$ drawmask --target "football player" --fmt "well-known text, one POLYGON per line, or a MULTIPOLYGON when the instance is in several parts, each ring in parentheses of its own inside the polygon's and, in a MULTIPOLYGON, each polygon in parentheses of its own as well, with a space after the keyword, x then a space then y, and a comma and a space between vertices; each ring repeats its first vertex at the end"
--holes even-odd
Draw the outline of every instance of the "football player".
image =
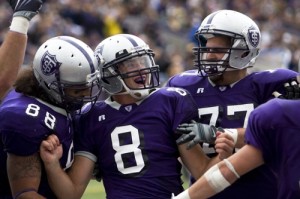
POLYGON ((79 40, 72 37, 64 36, 60 36, 48 40, 40 46, 35 55, 32 67, 22 69, 20 74, 15 84, 15 89, 9 92, 3 101, 0 107, 0 180, 0 198, 56 198, 48 185, 47 180, 39 154, 39 148, 43 139, 52 134, 57 135, 60 140, 64 150, 64 153, 60 161, 61 168, 67 169, 71 164, 73 160, 73 127, 71 117, 84 104, 88 102, 92 103, 96 101, 100 91, 98 77, 97 62, 92 49, 86 44, 79 40))
MULTIPOLYGON (((214 166, 204 174, 205 175, 183 193, 173 198, 176 199, 204 199, 222 191, 232 184, 232 187, 240 177, 253 169, 258 167, 264 164, 270 167, 275 173, 277 177, 276 181, 278 193, 276 199, 293 199, 300 198, 300 189, 299 185, 300 179, 300 150, 299 146, 300 134, 300 128, 298 116, 298 110, 300 106, 300 100, 272 99, 251 112, 245 136, 245 141, 247 144, 229 158, 214 166)), ((265 198, 261 196, 260 198, 265 198)))
POLYGON ((29 25, 30 21, 39 11, 42 5, 42 0, 28 0, 25 4, 25 0, 7 0, 12 8, 14 13, 10 27, 10 31, 6 35, 4 40, 0 48, 0 99, 1 101, 7 92, 11 87, 16 79, 19 69, 23 62, 26 47, 27 39, 27 32, 29 25))
MULTIPOLYGON (((41 145, 41 156, 44 161, 49 180, 55 193, 61 198, 81 198, 93 172, 94 165, 97 164, 101 172, 107 198, 111 199, 170 198, 172 192, 179 194, 183 189, 181 178, 181 163, 179 157, 195 178, 199 178, 204 171, 213 164, 232 154, 233 146, 233 139, 226 134, 219 135, 216 141, 216 147, 221 153, 211 160, 203 153, 199 145, 188 151, 184 145, 177 146, 176 140, 178 136, 175 132, 176 128, 180 123, 189 121, 197 116, 197 107, 190 94, 183 89, 177 88, 159 88, 159 68, 154 61, 154 53, 144 41, 134 35, 120 34, 106 38, 98 45, 95 51, 100 64, 103 56, 103 65, 101 63, 102 85, 111 96, 104 101, 97 102, 91 111, 86 114, 81 115, 77 121, 79 132, 75 137, 75 157, 73 165, 67 175, 58 165, 61 149, 58 141, 53 135, 41 145), (226 140, 222 145, 218 144, 219 139, 226 140)), ((215 135, 215 128, 212 126, 206 130, 215 135)))
MULTIPOLYGON (((232 10, 220 10, 210 14, 204 19, 195 35, 200 45, 194 49, 196 57, 196 66, 198 70, 187 71, 170 78, 167 84, 169 86, 183 88, 189 91, 197 103, 200 122, 206 124, 213 125, 223 128, 225 132, 233 136, 235 143, 235 147, 239 148, 245 145, 244 138, 245 130, 250 114, 255 108, 273 98, 273 91, 284 92, 284 83, 297 76, 299 73, 286 69, 280 69, 249 73, 248 68, 253 67, 261 47, 261 33, 256 23, 246 15, 232 10)), ((214 199, 221 198, 237 198, 250 199, 257 198, 272 199, 277 197, 277 188, 276 176, 267 166, 263 165, 243 176, 238 181, 225 191, 213 197, 214 199)), ((189 142, 190 147, 198 143, 202 143, 203 148, 208 156, 215 156, 214 144, 204 138, 207 137, 198 133, 198 128, 202 126, 201 124, 193 123, 188 124, 184 124, 178 128, 183 133, 190 133, 188 136, 184 135, 182 139, 178 140, 179 144, 185 142, 189 142)))

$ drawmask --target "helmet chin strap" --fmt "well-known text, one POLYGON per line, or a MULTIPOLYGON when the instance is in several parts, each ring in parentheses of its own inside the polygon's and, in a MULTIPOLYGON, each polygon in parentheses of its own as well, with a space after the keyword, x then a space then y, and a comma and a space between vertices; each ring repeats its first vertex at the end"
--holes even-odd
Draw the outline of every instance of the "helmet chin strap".
POLYGON ((126 84, 125 84, 123 80, 121 80, 121 82, 125 91, 114 94, 115 95, 126 95, 128 94, 134 98, 140 100, 144 98, 150 94, 150 89, 146 89, 134 90, 129 89, 126 84))

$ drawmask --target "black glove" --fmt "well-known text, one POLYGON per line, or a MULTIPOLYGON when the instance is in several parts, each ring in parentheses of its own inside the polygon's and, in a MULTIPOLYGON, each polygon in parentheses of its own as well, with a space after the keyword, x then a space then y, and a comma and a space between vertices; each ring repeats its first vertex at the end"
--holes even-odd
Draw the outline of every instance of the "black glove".
POLYGON ((299 99, 300 97, 300 85, 298 80, 298 78, 299 77, 291 79, 289 82, 284 83, 285 90, 285 94, 284 95, 276 91, 272 93, 276 98, 289 99, 299 99))
POLYGON ((41 9, 43 2, 43 0, 7 0, 14 12, 13 16, 19 16, 24 17, 30 21, 39 11, 41 9))
POLYGON ((191 123, 186 123, 180 124, 177 128, 177 133, 184 134, 175 141, 178 145, 189 142, 188 143, 187 149, 189 149, 201 142, 210 143, 214 143, 216 136, 217 129, 215 126, 211 125, 204 124, 198 123, 192 120, 191 123))

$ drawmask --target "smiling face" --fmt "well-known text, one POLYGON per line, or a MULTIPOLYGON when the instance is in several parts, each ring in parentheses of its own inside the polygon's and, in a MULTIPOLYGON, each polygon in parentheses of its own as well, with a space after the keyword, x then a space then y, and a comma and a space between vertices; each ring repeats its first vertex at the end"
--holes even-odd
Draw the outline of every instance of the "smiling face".
POLYGON ((150 72, 152 65, 150 58, 146 55, 142 55, 144 56, 135 57, 118 64, 118 69, 127 87, 131 89, 140 89, 147 88, 150 84, 151 74, 150 72))

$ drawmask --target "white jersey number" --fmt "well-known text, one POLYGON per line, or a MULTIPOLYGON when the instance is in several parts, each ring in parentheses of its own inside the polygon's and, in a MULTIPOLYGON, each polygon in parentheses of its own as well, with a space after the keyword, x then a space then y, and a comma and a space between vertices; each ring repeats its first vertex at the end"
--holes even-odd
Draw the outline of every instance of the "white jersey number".
MULTIPOLYGON (((45 125, 49 128, 53 130, 55 126, 56 120, 56 119, 53 115, 48 112, 47 111, 44 119, 45 125)), ((28 106, 25 112, 26 112, 26 114, 31 116, 36 117, 39 115, 40 107, 38 105, 34 104, 28 104, 28 106)))
MULTIPOLYGON (((254 109, 254 105, 252 104, 243 104, 239 105, 231 105, 227 106, 227 116, 229 117, 233 116, 238 113, 242 112, 246 112, 243 125, 243 128, 246 128, 250 114, 254 109)), ((215 106, 213 107, 199 108, 198 111, 199 118, 203 117, 201 116, 204 115, 211 115, 209 125, 216 125, 219 115, 220 111, 220 107, 219 106, 215 106)), ((202 146, 203 149, 206 154, 215 153, 215 151, 214 147, 208 144, 204 143, 202 146)))
POLYGON ((111 134, 112 146, 113 148, 116 152, 114 156, 118 170, 122 173, 125 174, 139 173, 145 166, 145 162, 143 157, 141 148, 139 148, 141 144, 141 142, 139 132, 137 128, 136 128, 131 125, 125 125, 127 126, 122 126, 115 128, 113 132, 111 134), (123 160, 122 155, 126 154, 130 154, 129 153, 134 155, 134 156, 136 163, 134 166, 125 167, 124 158, 123 160), (121 144, 120 138, 121 134, 130 134, 132 141, 132 143, 124 145, 125 144, 121 144))

